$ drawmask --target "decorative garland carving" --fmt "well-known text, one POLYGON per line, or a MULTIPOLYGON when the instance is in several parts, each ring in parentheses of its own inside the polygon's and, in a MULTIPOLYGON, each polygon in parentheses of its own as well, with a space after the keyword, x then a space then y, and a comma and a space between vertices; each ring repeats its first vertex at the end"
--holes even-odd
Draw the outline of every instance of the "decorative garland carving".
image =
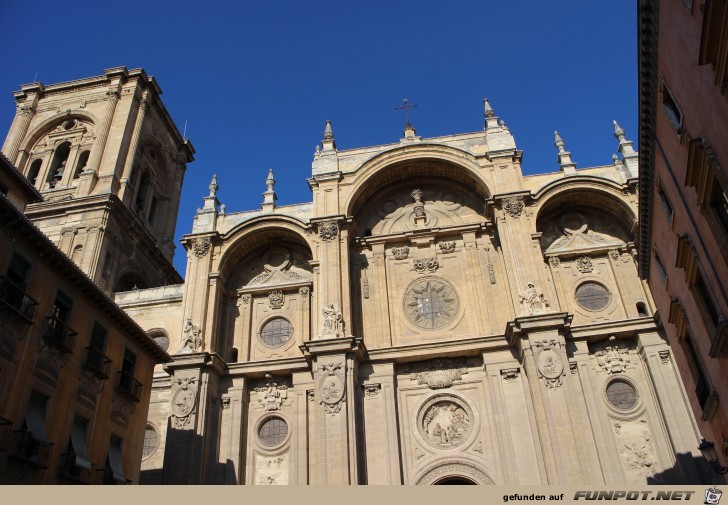
POLYGON ((204 257, 207 254, 211 247, 211 241, 210 237, 197 237, 193 239, 192 247, 193 253, 198 258, 204 257))
POLYGON ((337 222, 333 220, 325 221, 318 224, 319 236, 324 242, 328 242, 334 240, 338 235, 339 231, 339 227, 337 222))
POLYGON ((504 382, 513 382, 517 381, 520 375, 520 368, 513 368, 511 369, 505 369, 501 370, 501 377, 504 382))
POLYGON ((537 368, 540 376, 545 382, 547 388, 554 389, 562 386, 562 378, 564 374, 564 365, 558 351, 561 347, 554 339, 537 341, 533 344, 537 351, 536 360, 537 368))
POLYGON ((275 309, 279 309, 283 307, 285 298, 283 292, 280 290, 275 290, 270 292, 268 296, 269 300, 269 304, 271 308, 275 309))
POLYGON ((378 396, 381 390, 381 384, 374 384, 370 385, 364 385, 363 388, 365 397, 369 398, 378 396))
POLYGON ((332 415, 340 412, 344 400, 345 392, 345 388, 344 363, 340 362, 330 361, 331 362, 322 363, 319 369, 320 373, 319 378, 319 393, 321 399, 319 403, 323 406, 325 412, 332 415))
POLYGON ((588 273, 593 271, 593 264, 590 257, 586 255, 577 258, 575 263, 578 270, 583 273, 588 273))
POLYGON ((191 414, 193 413, 197 396, 197 390, 194 386, 197 380, 195 377, 184 377, 182 378, 177 378, 177 390, 172 398, 172 426, 177 429, 187 428, 191 422, 191 414))
POLYGON ((519 196, 514 196, 503 199, 502 203, 502 207, 504 211, 512 217, 516 218, 520 217, 524 207, 524 202, 523 197, 519 196))
POLYGON ((431 389, 440 389, 451 387, 455 380, 460 380, 463 375, 467 373, 467 361, 463 358, 450 359, 442 358, 418 362, 405 365, 403 371, 410 374, 410 380, 415 380, 420 384, 425 384, 431 389))
POLYGON ((496 279, 494 271, 494 267, 492 263, 488 263, 487 266, 489 281, 492 284, 496 284, 496 279))
POLYGON ((419 274, 423 274, 426 272, 435 273, 439 267, 439 263, 436 257, 431 258, 419 260, 414 258, 413 262, 414 270, 419 274))
POLYGON ((402 260, 407 259, 410 250, 408 246, 405 246, 401 247, 396 247, 391 249, 391 251, 393 255, 396 260, 402 260))
POLYGON ((670 353, 667 349, 663 351, 659 351, 658 353, 662 363, 666 364, 670 362, 670 353))
POLYGON ((445 242, 440 242, 438 245, 442 253, 445 254, 453 253, 455 251, 456 245, 454 241, 447 241, 445 242))
POLYGON ((369 299, 369 283, 367 275, 367 270, 366 268, 362 270, 363 279, 362 277, 362 291, 364 299, 369 299))

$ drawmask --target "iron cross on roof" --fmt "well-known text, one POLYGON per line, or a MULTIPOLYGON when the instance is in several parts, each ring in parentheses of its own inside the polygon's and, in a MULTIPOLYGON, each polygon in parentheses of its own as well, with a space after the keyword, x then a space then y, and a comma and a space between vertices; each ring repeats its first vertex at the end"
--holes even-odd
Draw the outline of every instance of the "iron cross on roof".
POLYGON ((410 121, 409 120, 409 116, 408 112, 410 108, 414 108, 418 106, 416 104, 410 105, 409 106, 408 101, 405 97, 405 99, 403 99, 403 105, 399 107, 395 107, 395 110, 404 110, 405 114, 405 119, 406 121, 405 128, 411 127, 410 121))

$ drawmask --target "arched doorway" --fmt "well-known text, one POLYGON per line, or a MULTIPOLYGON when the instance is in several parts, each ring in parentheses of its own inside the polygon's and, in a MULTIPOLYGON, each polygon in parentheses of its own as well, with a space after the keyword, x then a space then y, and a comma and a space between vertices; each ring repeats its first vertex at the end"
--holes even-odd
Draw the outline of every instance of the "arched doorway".
POLYGON ((439 480, 433 483, 433 485, 477 485, 477 483, 469 479, 462 477, 448 477, 439 480))

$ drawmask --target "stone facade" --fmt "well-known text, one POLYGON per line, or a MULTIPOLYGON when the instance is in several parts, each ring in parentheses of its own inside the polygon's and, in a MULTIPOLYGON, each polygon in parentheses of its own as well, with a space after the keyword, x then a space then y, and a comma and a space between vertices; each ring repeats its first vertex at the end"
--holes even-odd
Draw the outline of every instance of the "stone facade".
POLYGON ((655 307, 648 288, 637 276, 634 240, 637 206, 637 159, 623 134, 616 134, 622 156, 609 165, 577 170, 559 134, 555 136, 560 171, 523 177, 514 138, 486 101, 484 131, 423 139, 408 125, 399 143, 338 151, 330 122, 314 155, 309 185, 314 199, 309 203, 276 207, 273 175, 269 174, 261 210, 221 213, 216 177, 183 242, 189 257, 185 284, 116 294, 116 301, 144 328, 165 333, 174 361, 156 371, 148 426, 162 442, 142 460, 142 482, 172 484, 432 484, 448 482, 487 484, 594 484, 697 483, 698 431, 669 347, 654 319, 655 307))

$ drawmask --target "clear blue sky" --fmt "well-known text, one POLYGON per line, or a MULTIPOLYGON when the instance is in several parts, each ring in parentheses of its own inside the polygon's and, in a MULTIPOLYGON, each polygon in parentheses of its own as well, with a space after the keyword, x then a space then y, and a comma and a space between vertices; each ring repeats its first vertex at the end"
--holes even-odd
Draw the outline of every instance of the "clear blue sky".
MULTIPOLYGON (((268 167, 274 168, 279 205, 311 200, 307 183, 315 145, 321 140, 325 119, 332 119, 337 146, 341 149, 395 142, 402 136, 403 116, 393 109, 406 97, 417 106, 410 119, 422 137, 476 131, 482 129, 482 99, 488 97, 498 116, 505 120, 524 155, 524 174, 558 170, 552 132, 558 129, 579 168, 610 163, 617 146, 611 121, 616 118, 632 140, 637 140, 637 85, 636 10, 635 1, 591 2, 483 1, 357 2, 247 1, 225 2, 175 1, 117 2, 40 0, 31 4, 18 0, 0 1, 0 40, 5 62, 0 78, 0 131, 7 132, 14 114, 12 91, 34 79, 49 84, 102 74, 103 69, 118 66, 141 67, 156 77, 164 92, 162 99, 181 132, 188 119, 187 135, 197 150, 196 161, 187 166, 176 239, 190 231, 193 213, 200 206, 213 171, 219 175, 219 197, 229 212, 259 208, 268 167)), ((185 254, 179 243, 174 264, 184 276, 185 254)))

